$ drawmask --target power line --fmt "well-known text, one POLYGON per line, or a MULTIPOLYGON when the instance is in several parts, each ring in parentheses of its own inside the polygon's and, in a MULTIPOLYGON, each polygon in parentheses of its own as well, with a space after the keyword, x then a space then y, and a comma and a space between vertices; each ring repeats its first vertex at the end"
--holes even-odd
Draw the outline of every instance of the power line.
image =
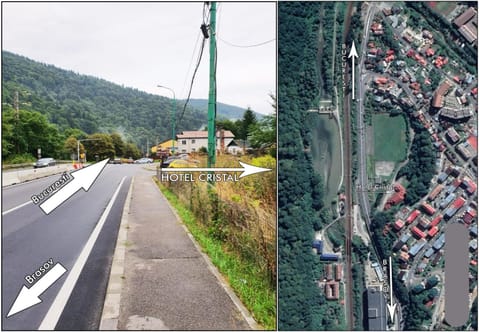
POLYGON ((261 46, 272 42, 276 40, 276 38, 262 42, 257 44, 249 45, 240 45, 234 44, 225 40, 218 36, 218 39, 228 45, 233 47, 244 48, 249 48, 261 46))
MULTIPOLYGON (((183 118, 188 102, 189 102, 196 74, 200 64, 203 53, 206 38, 203 35, 202 41, 197 59, 197 61, 195 69, 193 73, 192 78, 189 89, 188 95, 183 107, 183 109, 180 117, 178 121, 179 124, 183 118)), ((203 22, 202 26, 205 25, 209 18, 209 14, 208 10, 206 11, 208 7, 206 3, 204 3, 203 12, 203 22)))

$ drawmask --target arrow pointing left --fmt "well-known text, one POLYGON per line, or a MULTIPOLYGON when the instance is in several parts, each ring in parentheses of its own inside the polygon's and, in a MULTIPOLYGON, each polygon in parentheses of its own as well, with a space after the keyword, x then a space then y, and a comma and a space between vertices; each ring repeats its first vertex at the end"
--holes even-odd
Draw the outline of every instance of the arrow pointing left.
POLYGON ((72 196, 81 189, 88 191, 96 179, 102 171, 106 165, 109 159, 106 159, 102 161, 81 169, 70 174, 74 179, 69 182, 39 206, 46 214, 50 213, 65 201, 72 196))
POLYGON ((43 293, 59 279, 67 270, 60 263, 56 263, 54 267, 52 268, 40 279, 30 288, 27 288, 24 284, 17 297, 8 314, 7 313, 7 318, 15 314, 31 307, 43 301, 38 297, 43 293))

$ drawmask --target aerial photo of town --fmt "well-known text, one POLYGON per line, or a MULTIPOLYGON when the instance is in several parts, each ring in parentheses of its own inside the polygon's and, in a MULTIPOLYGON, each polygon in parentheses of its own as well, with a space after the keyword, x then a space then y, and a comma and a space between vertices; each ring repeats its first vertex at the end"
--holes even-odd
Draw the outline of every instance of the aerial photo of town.
POLYGON ((478 17, 477 2, 396 2, 279 2, 278 21, 279 74, 278 78, 279 240, 278 326, 280 330, 435 330, 478 331, 478 230, 477 213, 478 75, 477 71, 478 17), (459 229, 460 241, 452 235, 459 229))

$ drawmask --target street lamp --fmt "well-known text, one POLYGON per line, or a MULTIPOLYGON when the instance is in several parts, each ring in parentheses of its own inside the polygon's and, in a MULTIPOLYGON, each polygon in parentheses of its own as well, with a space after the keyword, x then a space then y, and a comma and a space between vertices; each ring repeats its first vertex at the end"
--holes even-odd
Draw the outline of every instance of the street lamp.
POLYGON ((175 150, 174 144, 176 136, 175 133, 175 128, 176 108, 176 99, 174 90, 168 87, 160 85, 157 85, 157 87, 162 88, 164 88, 172 92, 173 94, 173 101, 172 106, 173 104, 172 113, 172 154, 174 154, 175 150))
POLYGON ((82 139, 78 140, 77 138, 77 162, 80 163, 80 142, 85 141, 97 141, 102 139, 82 139))

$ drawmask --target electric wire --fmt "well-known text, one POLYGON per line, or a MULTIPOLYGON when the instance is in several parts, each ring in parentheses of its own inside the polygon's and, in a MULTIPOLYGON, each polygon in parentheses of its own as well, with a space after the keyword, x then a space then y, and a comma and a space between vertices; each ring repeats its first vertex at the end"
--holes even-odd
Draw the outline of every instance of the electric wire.
MULTIPOLYGON (((201 45, 197 59, 197 61, 195 69, 193 73, 190 85, 189 90, 186 101, 185 101, 182 112, 178 121, 179 124, 182 120, 186 110, 186 108, 190 99, 191 94, 195 77, 202 59, 203 52, 206 38, 203 36, 201 45)), ((207 5, 208 4, 204 3, 203 14, 203 25, 204 23, 205 25, 209 18, 209 15, 206 15, 206 11, 207 5)))
POLYGON ((272 42, 276 40, 276 38, 259 43, 250 45, 242 45, 234 44, 219 37, 218 38, 219 40, 228 45, 233 47, 242 48, 249 48, 261 46, 272 42))

